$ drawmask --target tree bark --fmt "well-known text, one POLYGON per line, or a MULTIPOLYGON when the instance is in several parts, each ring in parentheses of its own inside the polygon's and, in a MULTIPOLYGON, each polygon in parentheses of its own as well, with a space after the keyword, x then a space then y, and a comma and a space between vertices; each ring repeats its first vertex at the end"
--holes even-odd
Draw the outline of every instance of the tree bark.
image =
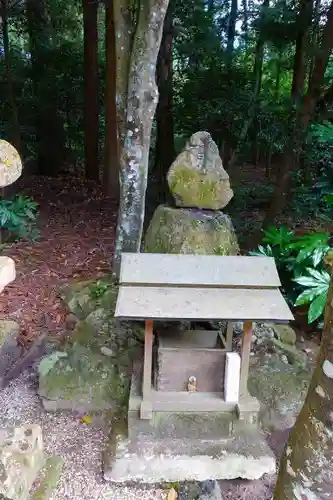
POLYGON ((118 150, 117 123, 116 88, 116 59, 115 32, 114 13, 112 3, 110 0, 106 5, 105 16, 105 49, 106 71, 105 106, 105 133, 104 156, 103 187, 106 193, 119 201, 119 173, 118 150))
POLYGON ((291 116, 290 123, 290 129, 282 163, 279 170, 275 190, 264 224, 267 225, 273 223, 276 216, 282 212, 286 205, 291 190, 292 174, 297 164, 300 151, 307 129, 321 95, 321 89, 324 79, 325 73, 333 46, 333 2, 331 2, 327 15, 327 21, 324 28, 321 46, 317 50, 312 73, 307 92, 299 105, 295 107, 291 116))
POLYGON ((248 27, 249 23, 248 6, 247 0, 242 0, 243 10, 243 29, 244 35, 245 49, 247 52, 249 40, 249 31, 248 27))
MULTIPOLYGON (((260 94, 262 81, 262 72, 264 53, 264 47, 265 43, 261 31, 260 25, 257 40, 255 52, 255 58, 253 72, 253 92, 252 101, 249 105, 248 117, 245 121, 239 136, 238 144, 234 151, 228 164, 228 169, 232 167, 237 163, 239 155, 239 145, 242 145, 248 134, 250 128, 255 118, 258 99, 260 94)), ((265 14, 266 9, 269 7, 269 0, 264 0, 261 9, 261 20, 265 14)))
MULTIPOLYGON (((152 123, 158 100, 158 93, 155 76, 157 58, 162 36, 164 20, 169 0, 146 0, 140 7, 138 13, 135 33, 131 49, 127 78, 124 72, 121 76, 123 86, 120 95, 118 95, 119 111, 124 110, 124 119, 121 126, 119 157, 120 171, 120 203, 119 207, 114 260, 114 272, 119 275, 121 252, 140 252, 145 206, 145 197, 147 184, 150 141, 152 123)), ((119 17, 115 15, 117 40, 129 38, 128 33, 123 33, 124 25, 120 25, 124 15, 129 15, 129 10, 123 8, 119 17)), ((127 58, 122 60, 118 51, 117 57, 119 63, 125 71, 127 58)))
POLYGON ((331 475, 332 465, 333 433, 333 275, 328 295, 325 312, 325 321, 320 350, 315 371, 313 375, 304 405, 291 432, 281 460, 278 477, 273 500, 323 500, 332 496, 332 479, 331 475))
POLYGON ((49 57, 50 53, 49 45, 50 41, 48 21, 43 0, 27 0, 27 15, 31 60, 31 70, 33 89, 33 103, 35 123, 36 139, 36 147, 38 171, 41 175, 45 175, 54 176, 62 166, 64 160, 65 152, 66 139, 63 120, 58 111, 57 98, 49 85, 49 80, 47 77, 47 72, 51 62, 49 57), (39 102, 40 96, 43 96, 43 107, 39 102))
POLYGON ((18 110, 15 97, 15 93, 12 69, 9 39, 9 31, 8 33, 9 21, 8 19, 9 15, 9 10, 8 0, 1 0, 1 10, 2 26, 3 44, 5 68, 7 82, 8 98, 11 110, 11 122, 10 141, 22 155, 22 151, 21 144, 22 146, 19 120, 18 115, 18 110))
POLYGON ((313 0, 302 0, 300 4, 300 10, 297 22, 297 30, 296 43, 293 72, 292 89, 291 93, 293 102, 298 103, 303 96, 306 71, 306 50, 308 46, 308 42, 309 30, 311 25, 313 8, 313 0))
POLYGON ((173 33, 173 23, 172 0, 171 1, 165 19, 162 39, 157 62, 156 77, 159 94, 159 99, 156 110, 156 140, 154 168, 152 173, 157 182, 159 204, 166 201, 168 192, 167 187, 166 176, 169 168, 175 157, 174 136, 174 127, 172 97, 172 55, 173 33))
POLYGON ((98 26, 97 22, 98 8, 98 2, 95 0, 83 0, 84 49, 84 141, 85 163, 85 177, 90 180, 99 181, 99 83, 98 44, 98 26))
POLYGON ((236 32, 236 25, 238 6, 238 0, 231 0, 231 5, 229 17, 227 37, 227 57, 229 65, 231 63, 234 49, 234 45, 236 32))

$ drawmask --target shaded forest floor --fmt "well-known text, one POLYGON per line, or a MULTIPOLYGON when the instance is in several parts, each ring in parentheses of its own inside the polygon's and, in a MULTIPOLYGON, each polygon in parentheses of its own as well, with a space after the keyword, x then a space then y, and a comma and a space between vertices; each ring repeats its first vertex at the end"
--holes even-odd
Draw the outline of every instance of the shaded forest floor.
MULTIPOLYGON (((66 314, 56 293, 62 285, 91 278, 97 278, 108 271, 113 249, 117 210, 115 202, 105 197, 95 184, 68 177, 54 179, 33 176, 18 182, 19 191, 34 198, 40 205, 39 228, 42 236, 37 243, 18 242, 5 248, 4 253, 16 261, 17 277, 14 283, 7 287, 0 298, 0 315, 18 322, 22 329, 22 341, 27 342, 46 330, 50 335, 63 336, 66 330, 66 314)), ((251 248, 254 234, 258 234, 267 206, 265 195, 269 186, 263 168, 248 165, 232 170, 231 181, 235 194, 233 202, 225 209, 231 215, 244 250, 251 248)), ((301 232, 316 230, 333 232, 333 225, 331 221, 315 220, 311 217, 302 219, 289 214, 278 222, 294 228, 301 232)))
POLYGON ((57 295, 60 287, 68 283, 99 277, 107 272, 113 249, 114 231, 116 220, 116 205, 112 200, 105 198, 94 184, 67 177, 60 179, 52 179, 44 177, 30 177, 20 182, 19 191, 34 198, 40 205, 40 215, 38 224, 41 235, 40 240, 35 243, 19 242, 6 247, 2 252, 15 260, 17 276, 15 282, 8 286, 0 297, 0 316, 19 322, 22 329, 22 342, 28 341, 46 331, 51 335, 61 336, 65 333, 66 313, 57 295))

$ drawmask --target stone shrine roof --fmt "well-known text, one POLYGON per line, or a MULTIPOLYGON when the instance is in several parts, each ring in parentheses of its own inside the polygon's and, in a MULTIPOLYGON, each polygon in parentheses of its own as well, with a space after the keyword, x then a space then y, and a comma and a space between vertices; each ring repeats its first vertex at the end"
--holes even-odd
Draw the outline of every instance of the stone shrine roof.
POLYGON ((121 260, 120 283, 115 314, 118 319, 146 320, 150 319, 161 320, 244 320, 281 322, 292 320, 293 316, 279 289, 281 285, 273 257, 190 255, 182 255, 147 253, 124 253, 121 260))

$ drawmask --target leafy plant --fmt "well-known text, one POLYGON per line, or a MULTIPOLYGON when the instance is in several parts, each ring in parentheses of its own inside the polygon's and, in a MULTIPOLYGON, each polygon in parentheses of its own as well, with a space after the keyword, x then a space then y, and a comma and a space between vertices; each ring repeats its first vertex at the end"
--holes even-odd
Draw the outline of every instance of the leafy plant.
POLYGON ((11 200, 6 199, 0 200, 0 227, 2 239, 6 241, 22 239, 36 240, 39 236, 39 232, 36 227, 36 221, 38 213, 38 205, 31 198, 19 195, 15 199, 11 200))
POLYGON ((91 286, 90 290, 90 294, 92 298, 97 300, 101 298, 106 293, 110 286, 110 284, 109 283, 98 280, 91 286))
POLYGON ((296 306, 309 305, 308 317, 309 323, 311 323, 318 319, 323 314, 327 298, 328 290, 330 282, 330 275, 325 269, 319 270, 311 268, 307 268, 308 276, 301 276, 295 279, 294 281, 306 289, 297 297, 295 304, 296 306))
POLYGON ((308 314, 308 321, 311 323, 321 318, 325 306, 330 279, 329 273, 324 269, 324 257, 331 248, 329 242, 329 235, 325 233, 315 233, 299 236, 282 226, 281 228, 272 227, 264 231, 263 242, 267 245, 259 245, 256 251, 250 252, 250 255, 264 256, 274 257, 282 285, 282 290, 288 302, 292 305, 298 306, 309 305, 308 314))

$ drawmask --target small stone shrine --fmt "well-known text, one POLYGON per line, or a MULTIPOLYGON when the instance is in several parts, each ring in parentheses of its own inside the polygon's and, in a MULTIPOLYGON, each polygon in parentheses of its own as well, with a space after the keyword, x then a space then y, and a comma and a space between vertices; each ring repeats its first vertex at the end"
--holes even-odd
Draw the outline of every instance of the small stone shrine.
POLYGON ((249 394, 247 389, 253 321, 286 322, 294 318, 279 289, 280 282, 273 258, 259 257, 150 254, 146 253, 126 254, 122 255, 119 290, 115 314, 118 319, 145 320, 145 340, 143 358, 134 364, 128 411, 128 435, 125 440, 119 435, 114 435, 115 449, 104 470, 106 479, 119 482, 132 481, 149 482, 240 478, 255 479, 275 471, 275 459, 261 434, 258 422, 259 402, 249 394), (226 336, 219 331, 178 330, 172 322, 181 320, 194 321, 228 320, 226 336), (232 349, 232 321, 244 321, 241 356, 232 349), (161 327, 161 321, 170 323, 170 328, 161 327))

